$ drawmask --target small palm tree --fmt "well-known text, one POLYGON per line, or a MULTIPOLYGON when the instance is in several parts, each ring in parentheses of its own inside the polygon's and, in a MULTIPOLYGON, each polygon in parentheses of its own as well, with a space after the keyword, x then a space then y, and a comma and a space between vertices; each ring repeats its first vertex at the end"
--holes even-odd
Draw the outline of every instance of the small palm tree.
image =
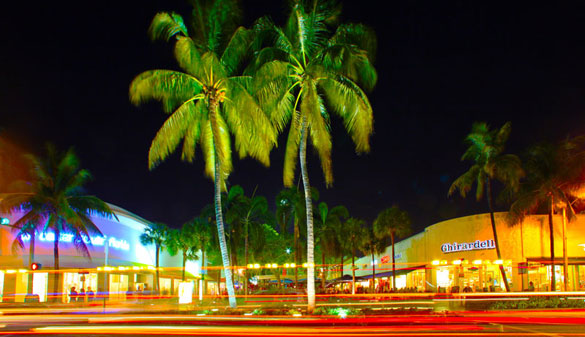
MULTIPOLYGON (((17 254, 19 249, 24 249, 24 239, 28 237, 29 243, 29 253, 28 266, 30 267, 34 261, 35 245, 36 234, 38 231, 38 225, 30 222, 25 224, 21 227, 11 227, 15 233, 15 238, 12 244, 12 253, 17 254)), ((32 294, 33 284, 33 273, 28 273, 28 279, 27 288, 29 293, 32 294)))
POLYGON ((310 194, 311 190, 307 171, 306 154, 308 137, 319 156, 327 187, 333 183, 331 160, 331 114, 336 114, 343 119, 345 127, 355 143, 357 152, 369 152, 369 137, 373 129, 373 115, 369 100, 359 84, 368 89, 372 89, 378 77, 370 60, 374 53, 376 42, 374 32, 361 25, 340 25, 332 35, 326 26, 335 22, 339 9, 333 1, 293 1, 287 23, 284 27, 278 27, 268 20, 260 20, 255 27, 264 36, 268 36, 271 45, 257 53, 256 61, 259 66, 255 67, 256 93, 280 133, 290 124, 286 148, 283 178, 285 187, 293 186, 297 158, 299 160, 305 195, 307 219, 308 309, 311 313, 315 306, 313 210, 310 194))
MULTIPOLYGON (((205 274, 207 274, 206 266, 207 266, 206 254, 212 249, 213 242, 217 241, 214 237, 218 234, 213 229, 213 225, 210 220, 212 217, 209 218, 205 216, 203 211, 199 217, 195 217, 191 222, 194 228, 195 241, 197 241, 199 245, 199 249, 201 252, 201 271, 203 283, 203 290, 202 294, 205 294, 206 286, 205 274)), ((212 206, 210 210, 213 210, 212 206)))
POLYGON ((380 212, 374 222, 374 234, 380 239, 384 240, 390 237, 392 250, 392 288, 396 289, 395 249, 394 247, 395 241, 403 238, 407 236, 412 232, 411 225, 411 220, 407 212, 400 209, 395 205, 380 212))
MULTIPOLYGON (((54 255, 54 293, 58 295, 60 287, 59 258, 59 247, 60 237, 63 232, 73 234, 73 243, 76 249, 89 260, 90 254, 86 243, 91 234, 103 235, 92 219, 92 215, 96 215, 108 218, 116 218, 115 214, 105 202, 94 196, 83 195, 83 187, 92 177, 88 170, 81 169, 79 161, 72 148, 65 152, 60 152, 50 143, 46 147, 46 153, 44 157, 27 156, 32 164, 32 175, 33 179, 30 192, 4 194, 0 200, 0 208, 12 213, 24 212, 23 216, 14 223, 15 227, 23 229, 35 227, 40 228, 42 232, 52 231, 54 235, 53 251, 54 255)), ((59 301, 58 296, 54 300, 59 301)))
MULTIPOLYGON (((499 129, 491 130, 487 124, 482 122, 473 124, 471 133, 466 138, 466 142, 470 145, 460 160, 470 160, 474 162, 470 169, 453 182, 447 194, 452 195, 457 189, 464 198, 476 182, 476 198, 479 202, 485 194, 487 199, 495 245, 498 259, 502 259, 500 250, 494 213, 491 182, 495 179, 503 183, 507 189, 514 191, 518 190, 520 180, 524 175, 520 160, 516 155, 508 154, 503 154, 504 148, 511 131, 511 122, 506 123, 499 129)), ((507 292, 511 291, 504 267, 500 263, 500 271, 507 292)))
POLYGON ((344 228, 344 235, 345 239, 344 244, 348 251, 350 251, 352 256, 352 294, 355 294, 356 287, 355 284, 355 257, 357 253, 357 250, 361 248, 361 243, 362 237, 365 227, 366 222, 364 220, 353 218, 349 218, 343 226, 344 228))
POLYGON ((205 174, 214 181, 216 222, 230 306, 236 308, 236 303, 221 207, 221 191, 226 189, 225 182, 232 169, 230 132, 235 138, 236 148, 241 158, 250 155, 268 167, 269 163, 269 153, 276 140, 274 128, 249 91, 251 76, 241 76, 237 73, 250 53, 249 47, 252 37, 252 32, 236 24, 240 11, 237 0, 217 0, 213 1, 193 1, 193 28, 190 32, 181 16, 175 13, 160 13, 155 16, 150 28, 151 38, 167 40, 175 39, 175 58, 184 72, 165 70, 146 71, 135 78, 130 87, 130 99, 136 105, 153 98, 162 101, 165 112, 172 113, 153 140, 149 153, 149 166, 152 170, 159 162, 167 158, 183 140, 182 159, 191 163, 195 157, 195 146, 200 143, 206 165, 205 174))
POLYGON ((316 219, 317 239, 321 247, 323 268, 325 268, 325 254, 329 253, 336 257, 340 257, 340 277, 343 277, 343 256, 344 251, 343 242, 344 238, 340 235, 343 228, 343 221, 349 217, 349 212, 345 206, 339 205, 329 209, 327 204, 325 202, 321 202, 318 206, 319 213, 316 219))
POLYGON ((168 232, 164 246, 166 246, 171 256, 175 256, 180 251, 182 255, 182 281, 185 281, 185 272, 186 262, 189 260, 198 260, 197 252, 199 249, 199 242, 197 241, 197 237, 195 233, 195 227, 192 222, 188 222, 182 225, 180 230, 168 228, 168 232))
POLYGON ((160 290, 159 267, 159 258, 160 252, 162 252, 168 239, 168 235, 169 231, 167 226, 162 223, 152 223, 147 227, 145 228, 143 233, 140 235, 139 239, 142 245, 146 246, 154 244, 155 248, 155 266, 156 270, 155 291, 158 294, 160 290))
MULTIPOLYGON (((556 209, 563 213, 563 219, 574 220, 575 214, 572 204, 579 197, 583 190, 584 184, 582 177, 585 167, 584 137, 576 137, 556 144, 544 143, 529 148, 525 163, 527 177, 521 185, 520 190, 510 208, 508 215, 508 220, 511 225, 521 223, 526 215, 541 212, 547 213, 549 225, 551 264, 552 271, 551 278, 551 291, 556 291, 556 286, 554 240, 554 230, 553 215, 556 209)), ((569 267, 565 265, 565 273, 569 267)))
POLYGON ((375 255, 381 254, 385 251, 386 247, 385 241, 380 239, 374 234, 373 227, 366 227, 363 232, 362 237, 363 239, 360 244, 360 250, 365 253, 371 255, 372 273, 372 282, 370 285, 372 292, 374 291, 375 281, 375 263, 376 265, 375 255))

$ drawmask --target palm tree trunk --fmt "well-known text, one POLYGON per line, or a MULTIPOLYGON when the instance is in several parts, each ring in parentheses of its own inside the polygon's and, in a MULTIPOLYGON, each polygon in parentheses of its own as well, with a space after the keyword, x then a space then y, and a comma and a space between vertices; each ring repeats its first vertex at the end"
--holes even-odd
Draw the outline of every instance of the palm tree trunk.
MULTIPOLYGON (((34 228, 30 234, 31 237, 29 245, 29 269, 30 267, 34 261, 35 241, 35 231, 34 228)), ((33 294, 33 287, 34 281, 33 276, 34 278, 34 273, 31 271, 28 275, 27 293, 29 294, 33 294)))
POLYGON ((243 264, 247 267, 244 269, 244 294, 247 299, 248 291, 248 267, 247 269, 248 263, 248 222, 246 219, 245 226, 245 264, 243 264))
POLYGON ((61 295, 60 297, 60 289, 59 285, 60 281, 59 262, 59 237, 60 233, 58 229, 56 227, 55 231, 54 248, 54 282, 53 293, 55 297, 55 302, 59 302, 62 297, 61 295))
POLYGON ((395 233, 391 232, 391 241, 392 253, 391 251, 392 257, 392 289, 393 291, 396 287, 396 276, 395 271, 396 273, 395 264, 395 255, 394 234, 395 233))
POLYGON ((159 265, 159 259, 160 251, 160 247, 157 243, 155 250, 156 248, 156 258, 155 256, 156 262, 156 269, 155 274, 156 278, 155 283, 155 294, 158 295, 160 294, 160 284, 159 265))
POLYGON ((307 121, 306 116, 303 116, 302 126, 301 141, 299 149, 299 153, 302 179, 304 188, 306 210, 307 214, 307 220, 306 218, 307 228, 307 285, 308 305, 307 310, 310 314, 315 310, 315 295, 314 262, 314 245, 313 222, 312 200, 310 190, 309 178, 307 173, 306 162, 307 125, 307 121))
POLYGON ((555 263, 554 240, 554 234, 553 213, 554 201, 551 195, 551 200, 549 214, 548 218, 549 222, 550 242, 551 267, 551 280, 550 291, 556 291, 556 280, 555 263))
POLYGON ((185 274, 186 258, 186 254, 185 250, 183 250, 183 254, 182 269, 182 280, 184 283, 185 279, 185 274))
POLYGON ((370 287, 373 293, 375 289, 375 259, 374 252, 371 253, 372 267, 372 282, 370 287))
MULTIPOLYGON (((206 292, 206 286, 207 282, 205 279, 205 275, 203 272, 205 268, 206 270, 205 261, 205 246, 203 243, 201 248, 202 254, 201 271, 202 283, 202 287, 201 294, 204 296, 206 292)), ((207 270, 206 273, 207 275, 207 270)))
MULTIPOLYGON (((215 154, 214 158, 215 162, 214 183, 215 193, 215 206, 216 222, 220 247, 226 282, 226 286, 229 297, 229 304, 231 308, 236 308, 237 305, 235 295, 229 258, 225 236, 223 219, 221 206, 221 184, 222 180, 220 174, 220 159, 217 153, 216 144, 218 144, 219 134, 217 119, 217 111, 219 103, 216 97, 212 96, 209 100, 209 116, 212 127, 214 142, 214 150, 215 154)), ((221 282, 219 278, 217 282, 221 282)))
POLYGON ((299 236, 299 231, 298 222, 296 218, 295 217, 294 226, 294 234, 293 232, 294 237, 295 257, 295 267, 294 271, 295 275, 295 288, 298 288, 298 267, 300 263, 300 256, 299 258, 300 251, 298 242, 299 236))
POLYGON ((344 277, 343 276, 343 253, 341 253, 340 258, 339 264, 340 278, 344 277))
POLYGON ((322 290, 325 291, 325 281, 326 277, 327 269, 325 261, 325 254, 323 250, 322 253, 322 270, 323 270, 322 274, 322 278, 321 282, 322 286, 322 290))
POLYGON ((352 254, 352 295, 355 295, 355 289, 356 291, 355 282, 355 249, 353 249, 352 254))
MULTIPOLYGON (((498 260, 502 260, 499 246, 499 242, 498 238, 493 207, 493 203, 491 189, 491 180, 486 176, 486 191, 490 216, 496 251, 497 256, 498 260)), ((506 275, 503 263, 499 265, 500 272, 504 283, 506 291, 510 292, 509 284, 506 275)))
POLYGON ((563 263, 564 287, 564 291, 569 291, 568 276, 568 265, 567 244, 567 237, 566 233, 567 229, 566 230, 567 220, 566 211, 566 207, 562 208, 563 224, 563 263))

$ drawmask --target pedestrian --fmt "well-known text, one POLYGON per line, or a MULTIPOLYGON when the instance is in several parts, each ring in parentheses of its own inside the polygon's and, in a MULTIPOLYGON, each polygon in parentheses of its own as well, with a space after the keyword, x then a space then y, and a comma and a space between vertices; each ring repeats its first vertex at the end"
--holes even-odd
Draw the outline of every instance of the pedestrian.
POLYGON ((85 289, 83 288, 81 288, 77 298, 77 302, 85 302, 86 292, 85 294, 85 289))
POLYGON ((91 302, 95 300, 95 294, 91 288, 92 287, 88 287, 87 293, 88 301, 89 302, 91 302))
POLYGON ((69 303, 71 303, 76 302, 78 294, 74 285, 73 287, 71 287, 69 295, 69 303))

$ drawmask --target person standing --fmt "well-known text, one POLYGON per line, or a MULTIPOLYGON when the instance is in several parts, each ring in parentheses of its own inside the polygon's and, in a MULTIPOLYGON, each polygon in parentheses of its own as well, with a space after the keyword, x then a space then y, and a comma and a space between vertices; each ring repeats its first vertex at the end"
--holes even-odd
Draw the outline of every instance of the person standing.
POLYGON ((74 285, 73 287, 71 287, 69 295, 69 303, 73 303, 77 301, 77 298, 78 294, 74 285))

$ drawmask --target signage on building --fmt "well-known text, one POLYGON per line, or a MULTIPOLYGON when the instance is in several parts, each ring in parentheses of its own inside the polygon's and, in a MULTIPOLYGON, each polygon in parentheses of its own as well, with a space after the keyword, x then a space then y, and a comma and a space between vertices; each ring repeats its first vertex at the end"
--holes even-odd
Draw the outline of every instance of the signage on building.
MULTIPOLYGON (((95 246, 104 246, 105 242, 107 242, 109 247, 110 247, 127 251, 130 249, 130 245, 126 240, 113 237, 94 236, 90 237, 82 236, 84 243, 88 244, 90 243, 95 246)), ((52 232, 47 232, 45 233, 41 233, 36 236, 40 241, 45 242, 55 242, 55 234, 52 232)), ((65 242, 69 243, 73 242, 74 234, 66 233, 61 233, 59 237, 59 242, 65 242)), ((26 241, 30 240, 30 234, 22 234, 22 240, 26 241)))
POLYGON ((450 253, 463 251, 480 250, 495 249, 495 244, 494 240, 488 239, 490 240, 476 240, 475 242, 461 243, 454 242, 452 243, 446 243, 441 246, 441 251, 444 253, 450 253))

